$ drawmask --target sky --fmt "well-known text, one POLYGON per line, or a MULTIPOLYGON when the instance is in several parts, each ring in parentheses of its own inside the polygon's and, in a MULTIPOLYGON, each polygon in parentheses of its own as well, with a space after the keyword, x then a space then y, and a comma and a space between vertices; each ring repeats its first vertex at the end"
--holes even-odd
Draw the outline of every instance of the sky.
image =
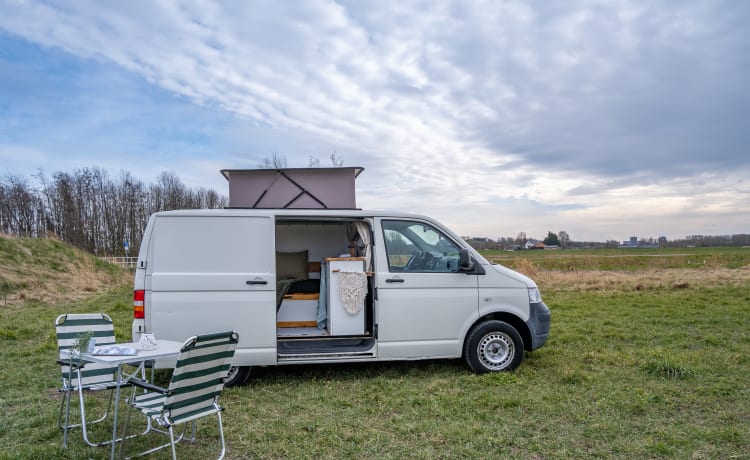
POLYGON ((494 238, 522 233, 538 238, 565 230, 574 241, 627 240, 631 235, 647 238, 750 233, 750 1, 634 1, 315 1, 48 1, 0 0, 0 176, 62 171, 97 166, 116 176, 124 169, 150 184, 163 171, 172 171, 187 185, 229 193, 220 169, 254 169, 273 154, 286 158, 289 167, 306 167, 312 156, 328 167, 333 153, 346 165, 366 168, 357 180, 357 205, 365 209, 387 209, 427 214, 461 234, 494 238))

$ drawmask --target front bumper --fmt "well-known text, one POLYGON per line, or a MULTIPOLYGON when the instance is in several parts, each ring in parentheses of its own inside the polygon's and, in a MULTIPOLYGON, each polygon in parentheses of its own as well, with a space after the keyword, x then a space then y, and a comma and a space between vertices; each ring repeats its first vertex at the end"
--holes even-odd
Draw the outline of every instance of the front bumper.
POLYGON ((531 350, 539 348, 546 343, 550 331, 551 323, 551 312, 544 302, 536 302, 534 303, 530 303, 530 316, 527 322, 530 331, 531 339, 531 350))

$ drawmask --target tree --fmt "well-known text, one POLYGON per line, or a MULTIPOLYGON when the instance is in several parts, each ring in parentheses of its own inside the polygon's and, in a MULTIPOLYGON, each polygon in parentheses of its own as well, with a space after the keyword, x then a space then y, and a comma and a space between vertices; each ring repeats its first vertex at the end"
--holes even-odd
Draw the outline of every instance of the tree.
MULTIPOLYGON (((258 166, 261 169, 280 169, 287 168, 288 163, 285 156, 275 153, 270 156, 264 158, 258 166)), ((333 167, 337 168, 344 166, 344 159, 334 152, 329 157, 333 167)), ((308 158, 307 167, 312 168, 317 168, 321 167, 321 163, 320 159, 311 155, 308 158)))
POLYGON ((516 238, 516 244, 522 247, 524 246, 527 241, 527 236, 525 232, 519 232, 516 238))
POLYGON ((344 160, 334 152, 334 153, 331 154, 330 158, 333 167, 342 167, 344 164, 344 160))
POLYGON ((4 178, 0 178, 0 231, 23 236, 40 236, 44 230, 44 221, 43 202, 36 192, 29 186, 25 178, 19 176, 9 175, 4 178))
POLYGON ((41 171, 34 176, 40 185, 38 189, 31 188, 23 178, 14 176, 0 177, 0 232, 16 235, 40 237, 53 235, 63 241, 96 254, 119 255, 124 253, 123 243, 127 241, 133 253, 137 253, 148 218, 153 212, 182 208, 220 208, 226 206, 227 199, 213 190, 186 187, 173 172, 163 172, 156 183, 148 186, 128 173, 123 171, 118 179, 111 179, 104 169, 84 167, 71 173, 55 172, 50 178, 41 171))
POLYGON ((560 242, 557 235, 554 233, 550 231, 548 231, 548 235, 547 236, 543 241, 544 244, 548 246, 559 246, 560 242))
POLYGON ((496 240, 502 249, 512 249, 515 244, 515 242, 514 238, 510 237, 500 237, 496 240))
POLYGON ((320 166, 320 159, 311 155, 310 154, 308 161, 308 167, 311 168, 319 168, 320 166))
POLYGON ((563 248, 567 248, 568 245, 570 241, 570 239, 569 235, 566 231, 562 230, 558 233, 559 243, 562 249, 563 248))
POLYGON ((262 161, 258 166, 261 169, 281 169, 287 167, 287 160, 285 156, 274 153, 269 157, 265 157, 262 161))

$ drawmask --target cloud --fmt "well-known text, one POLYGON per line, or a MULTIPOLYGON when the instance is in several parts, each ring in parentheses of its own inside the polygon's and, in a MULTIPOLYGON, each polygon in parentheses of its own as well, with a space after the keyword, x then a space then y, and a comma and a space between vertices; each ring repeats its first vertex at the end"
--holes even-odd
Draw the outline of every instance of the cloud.
MULTIPOLYGON (((212 126, 202 130, 200 122, 168 132, 169 119, 146 134, 151 138, 170 138, 173 159, 190 153, 192 164, 202 164, 198 146, 225 150, 202 160, 228 167, 254 167, 263 156, 276 152, 289 157, 293 165, 304 165, 311 154, 324 160, 335 150, 351 165, 365 166, 368 172, 359 179, 361 197, 373 207, 401 207, 459 221, 462 228, 470 228, 470 213, 496 216, 503 206, 544 230, 538 219, 565 222, 587 231, 575 218, 602 216, 602 227, 621 225, 608 210, 622 206, 637 210, 644 195, 658 189, 661 207, 690 215, 717 216, 699 197, 708 196, 736 211, 747 185, 725 195, 715 195, 712 180, 691 186, 702 174, 717 178, 729 170, 741 175, 750 171, 749 97, 744 79, 750 69, 746 23, 750 6, 735 2, 617 2, 601 4, 586 1, 564 6, 518 2, 243 2, 233 5, 202 2, 8 2, 0 6, 0 29, 39 45, 64 52, 103 67, 111 63, 178 97, 180 112, 189 103, 209 112, 230 114, 234 120, 211 116, 212 126)), ((103 129, 130 119, 139 111, 131 105, 125 120, 99 106, 103 129)), ((515 235, 518 223, 482 218, 482 226, 515 235)))
POLYGON ((48 159, 47 155, 43 152, 35 149, 13 144, 0 144, 0 162, 6 166, 6 173, 14 174, 14 168, 8 166, 24 164, 25 169, 30 165, 37 168, 42 167, 48 159))

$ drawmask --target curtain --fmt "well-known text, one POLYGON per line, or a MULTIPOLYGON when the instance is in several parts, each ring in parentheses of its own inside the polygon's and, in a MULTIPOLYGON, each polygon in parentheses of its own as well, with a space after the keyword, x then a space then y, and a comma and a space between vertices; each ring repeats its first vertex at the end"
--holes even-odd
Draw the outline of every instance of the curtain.
POLYGON ((365 271, 372 271, 372 265, 371 261, 372 255, 371 253, 370 228, 368 224, 364 222, 357 222, 354 224, 365 249, 364 258, 365 256, 365 271))
POLYGON ((321 268, 320 289, 316 319, 318 329, 324 330, 327 326, 327 321, 328 283, 328 273, 327 264, 324 260, 321 264, 321 268))

